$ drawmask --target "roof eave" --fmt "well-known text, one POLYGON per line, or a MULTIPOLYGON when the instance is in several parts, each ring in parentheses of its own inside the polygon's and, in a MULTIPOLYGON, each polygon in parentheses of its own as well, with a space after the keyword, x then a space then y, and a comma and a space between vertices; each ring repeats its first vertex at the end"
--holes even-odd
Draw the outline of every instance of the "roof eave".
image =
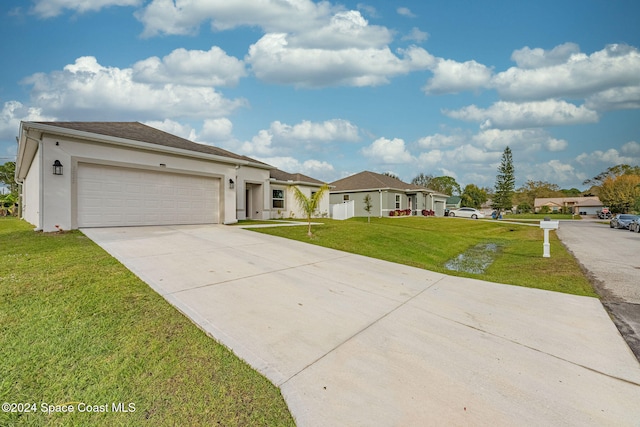
POLYGON ((161 152, 189 157, 212 160, 224 163, 241 166, 250 166, 263 169, 272 169, 272 166, 239 159, 194 151, 134 140, 72 129, 59 127, 52 125, 30 122, 23 122, 22 129, 35 129, 43 133, 70 136, 92 141, 109 143, 109 144, 161 152))

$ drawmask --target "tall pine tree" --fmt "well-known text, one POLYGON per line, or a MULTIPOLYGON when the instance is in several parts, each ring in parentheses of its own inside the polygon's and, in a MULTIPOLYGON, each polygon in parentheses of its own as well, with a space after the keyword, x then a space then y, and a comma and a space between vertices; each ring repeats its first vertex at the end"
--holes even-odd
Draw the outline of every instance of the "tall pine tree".
POLYGON ((511 149, 507 146, 503 153, 500 166, 498 168, 498 175, 496 176, 495 189, 495 194, 492 201, 492 208, 500 211, 513 209, 513 204, 512 200, 515 190, 515 175, 511 149))

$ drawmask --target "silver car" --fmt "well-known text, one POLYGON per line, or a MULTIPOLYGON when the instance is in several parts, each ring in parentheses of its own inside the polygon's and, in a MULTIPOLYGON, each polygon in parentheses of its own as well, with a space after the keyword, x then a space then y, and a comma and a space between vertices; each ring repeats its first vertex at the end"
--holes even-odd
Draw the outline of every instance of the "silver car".
POLYGON ((628 229, 631 222, 639 218, 640 216, 636 215, 626 214, 616 214, 610 221, 610 228, 628 229))
POLYGON ((631 222, 628 227, 629 231, 634 232, 640 233, 640 218, 638 218, 631 222))

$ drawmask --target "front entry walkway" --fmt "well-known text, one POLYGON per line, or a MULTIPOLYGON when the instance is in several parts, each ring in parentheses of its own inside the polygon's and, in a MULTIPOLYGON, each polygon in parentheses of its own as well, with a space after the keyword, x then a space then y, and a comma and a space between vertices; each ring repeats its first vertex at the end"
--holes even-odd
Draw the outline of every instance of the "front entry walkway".
POLYGON ((454 277, 221 225, 84 229, 84 233, 124 264, 197 324, 280 387, 298 426, 524 425, 637 426, 640 414, 640 366, 597 299, 454 277))

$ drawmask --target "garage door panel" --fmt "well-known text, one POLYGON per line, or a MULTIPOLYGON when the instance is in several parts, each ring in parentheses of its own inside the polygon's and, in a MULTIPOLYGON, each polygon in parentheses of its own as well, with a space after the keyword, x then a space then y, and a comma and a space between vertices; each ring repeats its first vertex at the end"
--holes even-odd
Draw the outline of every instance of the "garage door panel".
POLYGON ((217 223, 219 219, 219 197, 220 180, 213 178, 132 169, 99 165, 81 164, 78 169, 78 227, 115 226, 217 223))

